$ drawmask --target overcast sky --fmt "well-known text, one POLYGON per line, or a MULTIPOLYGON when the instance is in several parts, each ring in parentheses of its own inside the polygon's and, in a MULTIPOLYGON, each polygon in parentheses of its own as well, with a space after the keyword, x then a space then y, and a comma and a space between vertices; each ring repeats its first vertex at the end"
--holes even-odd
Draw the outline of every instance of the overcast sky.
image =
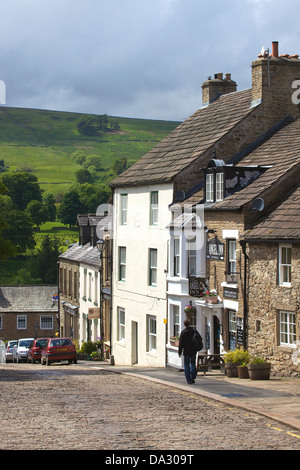
POLYGON ((199 0, 0 0, 0 80, 4 81, 6 88, 6 105, 12 107, 23 107, 140 118, 171 120, 184 120, 201 106, 201 85, 208 77, 220 72, 231 73, 240 90, 251 87, 251 62, 256 59, 263 46, 270 49, 274 40, 279 41, 279 53, 300 54, 300 39, 299 0, 215 0, 210 2, 199 0))

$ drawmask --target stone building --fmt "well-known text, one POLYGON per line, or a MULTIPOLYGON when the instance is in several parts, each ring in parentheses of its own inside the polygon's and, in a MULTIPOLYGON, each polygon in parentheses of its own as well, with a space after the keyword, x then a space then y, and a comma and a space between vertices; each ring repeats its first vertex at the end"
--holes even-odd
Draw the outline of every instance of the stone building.
MULTIPOLYGON (((138 162, 117 178, 112 184, 114 189, 115 233, 114 247, 115 259, 113 286, 114 347, 118 362, 158 365, 168 361, 168 351, 165 357, 162 347, 166 337, 172 336, 175 318, 178 332, 183 326, 184 315, 183 306, 185 302, 192 302, 196 307, 195 325, 200 325, 206 342, 206 349, 213 354, 237 346, 254 346, 256 340, 249 337, 252 311, 249 305, 249 245, 243 237, 256 221, 272 210, 282 200, 288 189, 299 182, 299 165, 298 146, 293 136, 299 135, 299 107, 293 98, 295 81, 300 75, 300 62, 297 55, 278 55, 278 42, 273 42, 271 54, 260 56, 252 64, 252 86, 250 90, 236 91, 236 85, 229 74, 219 74, 203 83, 202 107, 164 139, 138 162), (170 238, 170 250, 164 228, 168 232, 175 220, 179 217, 178 208, 184 213, 188 206, 191 213, 198 204, 204 205, 204 225, 201 229, 205 235, 203 248, 208 255, 199 279, 192 279, 210 290, 215 289, 218 295, 218 305, 208 306, 201 296, 191 295, 189 288, 190 277, 185 264, 183 236, 177 240, 170 238), (168 283, 168 299, 160 290, 164 283, 168 283), (156 227, 151 226, 151 215, 155 207, 156 227), (150 273, 155 271, 157 285, 152 286, 150 273), (144 238, 136 236, 143 227, 144 238), (180 310, 172 312, 172 307, 177 305, 180 310), (126 271, 126 276, 121 278, 119 274, 126 271), (156 249, 156 257, 149 256, 156 249), (149 342, 156 347, 149 350, 149 342), (176 272, 173 266, 182 266, 176 272), (135 209, 143 205, 144 211, 135 209), (139 354, 134 353, 138 345, 139 354), (124 225, 124 213, 127 219, 124 225), (168 258, 169 266, 165 268, 168 258)), ((193 254, 185 254, 186 262, 193 254)), ((299 329, 295 336, 299 340, 299 329)))
POLYGON ((300 189, 299 184, 289 190, 283 200, 279 202, 273 210, 264 216, 242 236, 247 250, 248 264, 247 295, 248 314, 248 350, 266 358, 272 363, 273 372, 283 375, 298 375, 300 371, 300 317, 299 312, 300 296, 300 189))
POLYGON ((54 337, 58 327, 57 318, 58 314, 57 289, 57 285, 22 285, 18 286, 0 286, 0 339, 4 341, 23 338, 50 337, 54 337))
POLYGON ((104 232, 108 237, 107 217, 102 214, 80 214, 76 217, 79 228, 79 242, 71 245, 67 251, 59 256, 59 302, 60 324, 60 336, 67 336, 77 341, 81 345, 83 341, 94 341, 100 337, 104 340, 106 347, 110 347, 110 323, 109 319, 110 311, 110 265, 105 262, 108 258, 106 250, 111 243, 107 242, 103 257, 105 261, 104 267, 97 246, 97 242, 104 232))

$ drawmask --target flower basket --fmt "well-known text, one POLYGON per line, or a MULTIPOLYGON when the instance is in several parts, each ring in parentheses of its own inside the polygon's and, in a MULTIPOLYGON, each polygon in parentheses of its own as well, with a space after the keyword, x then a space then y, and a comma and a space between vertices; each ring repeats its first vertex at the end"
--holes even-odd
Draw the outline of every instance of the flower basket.
POLYGON ((179 347, 179 338, 173 337, 172 336, 169 340, 169 341, 171 345, 172 346, 179 347))
POLYGON ((186 306, 184 310, 185 314, 188 316, 194 315, 196 312, 196 307, 190 306, 186 306))

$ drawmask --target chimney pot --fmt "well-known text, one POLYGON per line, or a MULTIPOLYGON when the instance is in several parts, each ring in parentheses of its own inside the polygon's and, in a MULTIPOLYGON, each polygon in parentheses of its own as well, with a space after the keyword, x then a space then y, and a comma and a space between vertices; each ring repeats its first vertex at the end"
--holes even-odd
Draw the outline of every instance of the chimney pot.
POLYGON ((272 44, 272 57, 274 57, 278 58, 278 41, 273 41, 272 44))

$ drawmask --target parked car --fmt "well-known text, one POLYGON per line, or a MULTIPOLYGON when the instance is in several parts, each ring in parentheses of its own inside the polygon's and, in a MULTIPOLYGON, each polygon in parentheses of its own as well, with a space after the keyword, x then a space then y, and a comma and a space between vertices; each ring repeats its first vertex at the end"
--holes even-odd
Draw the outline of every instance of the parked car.
POLYGON ((13 362, 17 362, 18 363, 22 361, 27 361, 27 357, 28 351, 32 344, 34 340, 34 338, 24 338, 18 340, 17 345, 14 346, 13 351, 13 362))
POLYGON ((36 362, 40 362, 41 360, 41 352, 48 342, 49 338, 39 338, 35 340, 34 341, 31 347, 28 351, 27 360, 27 362, 34 364, 36 362))
POLYGON ((53 362, 67 361, 71 364, 72 362, 76 364, 77 362, 77 352, 75 346, 70 338, 54 338, 50 339, 43 350, 42 348, 41 357, 41 365, 49 365, 53 362))
POLYGON ((13 349, 15 345, 17 345, 18 340, 9 340, 6 346, 6 362, 13 361, 13 349))

